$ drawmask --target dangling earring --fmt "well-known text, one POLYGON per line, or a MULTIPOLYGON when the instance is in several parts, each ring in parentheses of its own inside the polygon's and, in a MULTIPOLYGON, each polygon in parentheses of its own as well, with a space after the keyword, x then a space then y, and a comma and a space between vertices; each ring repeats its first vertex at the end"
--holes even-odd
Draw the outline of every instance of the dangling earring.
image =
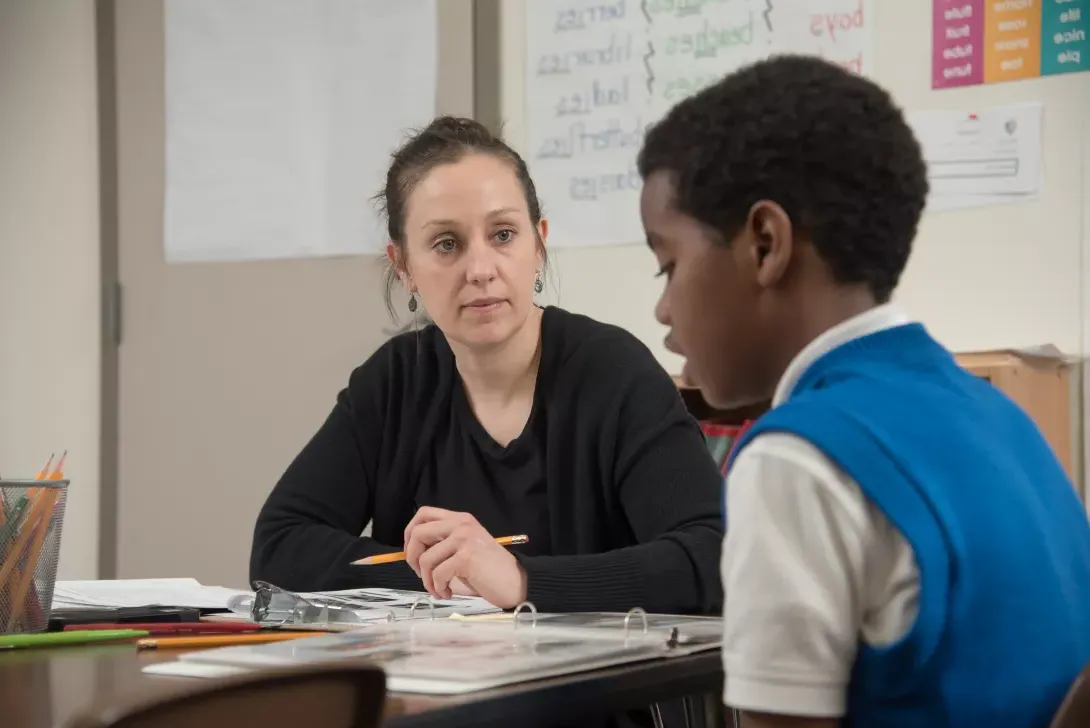
POLYGON ((418 304, 415 293, 414 291, 410 296, 408 303, 408 309, 411 313, 415 313, 418 308, 418 304))
POLYGON ((535 279, 534 285, 534 289, 535 293, 540 294, 543 290, 544 286, 541 272, 539 271, 535 279))

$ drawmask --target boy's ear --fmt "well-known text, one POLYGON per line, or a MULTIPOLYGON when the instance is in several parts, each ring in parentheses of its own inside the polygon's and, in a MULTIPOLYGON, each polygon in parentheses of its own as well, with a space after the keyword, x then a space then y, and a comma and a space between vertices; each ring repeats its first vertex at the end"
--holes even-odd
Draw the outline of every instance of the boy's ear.
POLYGON ((749 235, 758 284, 764 287, 772 287, 779 283, 784 276, 790 264, 793 253, 793 226, 790 218, 784 209, 777 203, 765 199, 757 202, 751 207, 746 224, 749 235))

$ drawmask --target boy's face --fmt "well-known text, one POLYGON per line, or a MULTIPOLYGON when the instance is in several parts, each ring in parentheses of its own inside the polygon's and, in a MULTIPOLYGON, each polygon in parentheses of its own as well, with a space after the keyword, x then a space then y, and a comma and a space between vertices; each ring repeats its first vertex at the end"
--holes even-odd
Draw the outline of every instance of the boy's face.
MULTIPOLYGON (((669 328, 665 347, 687 358, 683 376, 701 389, 704 398, 713 406, 724 409, 757 404, 770 399, 782 369, 776 365, 778 298, 768 290, 784 276, 791 253, 789 241, 785 251, 782 240, 770 240, 768 236, 783 238, 783 223, 774 217, 783 210, 772 203, 758 203, 743 228, 727 243, 718 234, 676 208, 673 182, 669 173, 661 170, 648 176, 641 191, 641 216, 649 243, 667 280, 655 311, 658 321, 669 328)), ((790 235, 790 221, 785 232, 790 235)))

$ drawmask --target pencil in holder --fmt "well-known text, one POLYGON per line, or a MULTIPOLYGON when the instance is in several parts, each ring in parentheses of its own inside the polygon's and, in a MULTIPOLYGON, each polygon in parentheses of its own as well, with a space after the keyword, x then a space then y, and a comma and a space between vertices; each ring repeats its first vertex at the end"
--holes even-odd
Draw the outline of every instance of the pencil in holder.
POLYGON ((55 587, 68 480, 0 480, 0 634, 42 632, 48 626, 55 587))

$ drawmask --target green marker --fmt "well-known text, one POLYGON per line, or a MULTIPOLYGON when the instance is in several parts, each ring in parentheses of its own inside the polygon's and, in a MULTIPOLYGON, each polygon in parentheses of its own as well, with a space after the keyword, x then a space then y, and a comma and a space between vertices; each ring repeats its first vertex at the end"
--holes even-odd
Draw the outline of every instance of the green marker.
POLYGON ((131 639, 146 637, 150 634, 145 630, 67 630, 67 631, 26 634, 18 634, 0 635, 0 650, 5 649, 45 647, 131 639))
POLYGON ((29 502, 27 497, 24 495, 16 499, 15 505, 9 510, 4 503, 5 517, 5 522, 3 526, 0 526, 0 548, 4 547, 9 540, 13 539, 18 532, 24 512, 27 508, 29 502))

